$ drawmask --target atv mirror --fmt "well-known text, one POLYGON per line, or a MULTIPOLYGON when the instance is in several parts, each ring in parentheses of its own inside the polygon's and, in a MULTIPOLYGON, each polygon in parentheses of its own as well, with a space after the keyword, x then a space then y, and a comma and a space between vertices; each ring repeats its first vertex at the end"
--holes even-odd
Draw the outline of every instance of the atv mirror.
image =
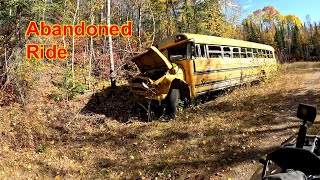
POLYGON ((298 118, 303 120, 304 121, 308 121, 312 123, 313 123, 316 117, 317 111, 316 107, 314 106, 303 104, 299 104, 298 108, 297 115, 298 118))

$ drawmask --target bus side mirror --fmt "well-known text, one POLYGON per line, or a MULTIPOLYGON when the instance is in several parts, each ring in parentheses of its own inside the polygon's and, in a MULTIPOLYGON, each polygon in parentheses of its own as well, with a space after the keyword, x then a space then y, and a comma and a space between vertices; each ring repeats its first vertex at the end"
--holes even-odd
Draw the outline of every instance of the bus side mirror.
POLYGON ((304 121, 308 121, 312 123, 313 123, 316 117, 317 111, 316 107, 314 106, 309 105, 305 104, 299 104, 297 113, 297 117, 302 120, 304 121))

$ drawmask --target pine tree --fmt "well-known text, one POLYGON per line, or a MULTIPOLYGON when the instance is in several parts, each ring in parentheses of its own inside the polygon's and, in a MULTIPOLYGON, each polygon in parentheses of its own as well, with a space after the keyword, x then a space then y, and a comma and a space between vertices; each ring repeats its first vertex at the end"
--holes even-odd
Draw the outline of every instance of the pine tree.
POLYGON ((296 24, 293 28, 292 39, 292 46, 291 48, 292 52, 291 50, 292 54, 293 54, 297 57, 298 56, 302 56, 300 55, 301 51, 301 43, 300 30, 296 24))
POLYGON ((314 55, 316 56, 320 56, 320 41, 319 43, 320 39, 319 27, 320 23, 318 26, 315 22, 314 24, 314 29, 315 29, 313 40, 314 38, 314 47, 315 45, 314 50, 314 55))
POLYGON ((283 38, 283 34, 281 26, 280 28, 278 28, 276 27, 275 37, 274 37, 276 44, 277 49, 282 49, 284 45, 283 38))

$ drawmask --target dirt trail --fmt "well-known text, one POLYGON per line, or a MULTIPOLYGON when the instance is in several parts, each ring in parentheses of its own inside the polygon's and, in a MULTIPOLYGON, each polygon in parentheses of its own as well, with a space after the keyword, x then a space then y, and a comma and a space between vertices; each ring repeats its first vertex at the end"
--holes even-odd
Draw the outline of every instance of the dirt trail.
MULTIPOLYGON (((304 89, 301 89, 301 93, 305 93, 307 91, 316 91, 320 90, 320 70, 319 68, 314 70, 317 70, 312 72, 311 72, 307 74, 307 80, 306 78, 304 85, 305 83, 305 85, 304 89), (303 91, 304 90, 306 91, 303 91)), ((312 101, 312 99, 309 100, 312 101)))
MULTIPOLYGON (((251 130, 258 132, 256 143, 257 148, 262 150, 270 148, 273 149, 277 147, 286 139, 298 131, 300 123, 295 116, 296 110, 299 103, 304 103, 314 105, 320 108, 320 69, 306 69, 299 73, 306 73, 305 80, 302 84, 302 86, 297 88, 295 92, 291 94, 292 99, 287 102, 281 102, 286 106, 291 106, 290 110, 286 111, 279 109, 276 116, 276 121, 287 122, 273 125, 266 127, 262 126, 261 128, 251 130), (265 131, 267 127, 268 131, 265 131)), ((234 179, 250 179, 260 164, 259 165, 258 159, 264 156, 266 154, 252 154, 254 160, 246 162, 242 162, 231 167, 227 173, 222 173, 220 177, 217 177, 217 179, 225 179, 229 178, 234 179)), ((308 134, 320 134, 319 128, 310 129, 308 134)), ((319 122, 320 118, 319 112, 316 121, 319 122)), ((317 122, 315 126, 316 128, 319 124, 317 122)))

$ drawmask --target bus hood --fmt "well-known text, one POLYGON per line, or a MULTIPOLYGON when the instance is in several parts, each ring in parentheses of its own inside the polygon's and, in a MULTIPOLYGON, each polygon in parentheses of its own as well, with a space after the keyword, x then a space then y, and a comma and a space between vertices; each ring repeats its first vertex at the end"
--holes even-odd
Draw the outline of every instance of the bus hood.
POLYGON ((156 47, 152 46, 151 46, 148 51, 147 51, 132 58, 132 60, 138 67, 141 73, 143 73, 149 70, 156 69, 162 67, 167 67, 168 69, 172 69, 173 66, 172 65, 169 61, 156 47))

